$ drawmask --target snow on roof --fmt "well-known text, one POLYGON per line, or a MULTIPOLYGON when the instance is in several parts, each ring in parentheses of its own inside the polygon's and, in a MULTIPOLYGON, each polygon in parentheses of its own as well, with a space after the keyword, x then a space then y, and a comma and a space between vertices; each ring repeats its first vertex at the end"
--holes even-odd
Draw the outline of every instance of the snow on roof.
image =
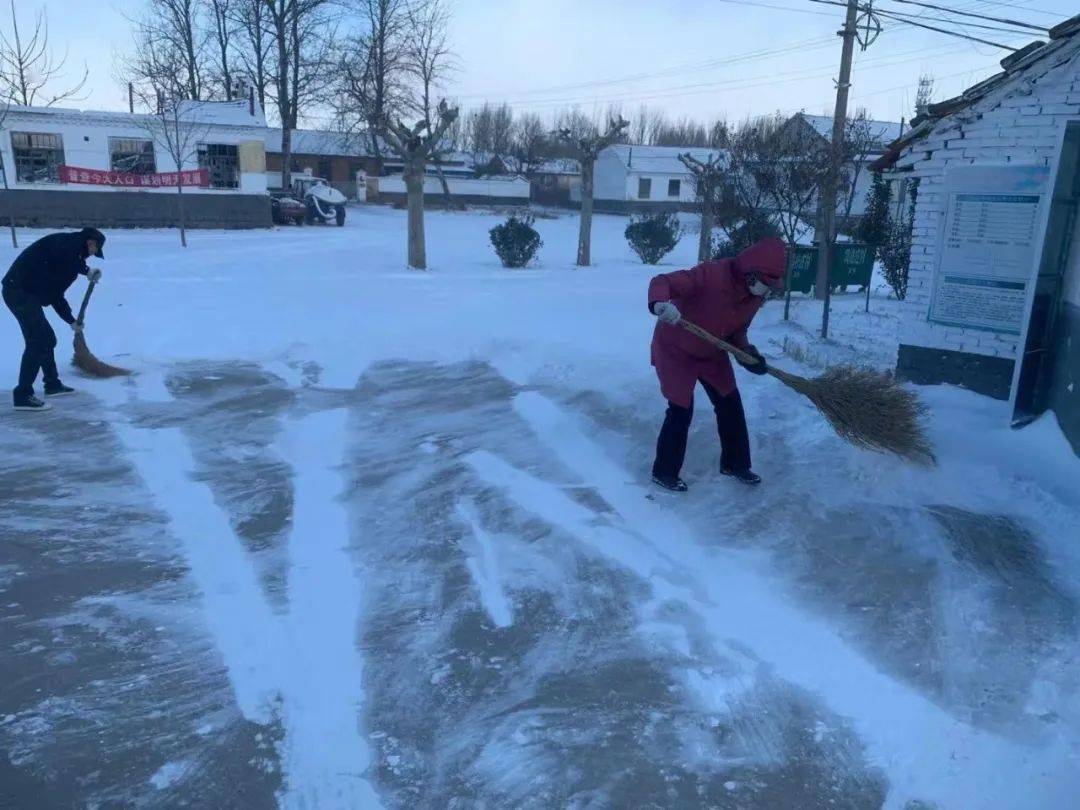
POLYGON ((566 158, 559 158, 546 160, 538 166, 535 173, 561 175, 580 175, 581 171, 580 164, 577 160, 566 158))
POLYGON ((617 144, 609 147, 603 151, 613 153, 629 171, 684 175, 689 173, 686 167, 678 160, 679 155, 688 153, 693 157, 704 162, 722 153, 718 150, 690 147, 646 146, 642 145, 617 144))
POLYGON ((873 170, 887 170, 894 166, 905 149, 934 131, 939 123, 978 104, 992 94, 998 100, 1017 84, 1028 83, 1032 89, 1047 74, 1069 66, 1080 54, 1080 14, 1055 25, 1049 32, 1049 42, 1036 40, 1000 60, 1002 71, 969 87, 958 96, 928 105, 927 112, 913 119, 911 128, 891 144, 887 152, 872 165, 873 170))
POLYGON ((178 106, 181 117, 186 118, 190 117, 200 123, 239 126, 266 126, 265 116, 257 101, 254 104, 254 113, 252 113, 249 99, 231 101, 181 101, 178 106))
MULTIPOLYGON (((880 143, 882 147, 897 139, 902 133, 902 123, 896 122, 868 120, 869 132, 876 142, 880 143)), ((826 140, 831 140, 834 119, 830 116, 811 115, 799 112, 798 115, 809 124, 826 140)))
MULTIPOLYGON (((357 156, 367 152, 367 137, 360 135, 352 135, 342 132, 295 129, 291 134, 291 150, 293 154, 308 154, 334 156, 357 156)), ((282 130, 278 128, 269 128, 266 133, 265 140, 267 152, 280 153, 282 149, 282 130)))
MULTIPOLYGON (((262 110, 256 102, 254 116, 249 111, 249 101, 244 100, 235 102, 182 101, 179 106, 182 119, 208 125, 265 128, 266 122, 262 110)), ((37 116, 75 123, 107 123, 119 125, 139 125, 152 116, 147 113, 133 113, 122 111, 80 110, 75 108, 10 105, 7 113, 14 116, 33 117, 37 116)))

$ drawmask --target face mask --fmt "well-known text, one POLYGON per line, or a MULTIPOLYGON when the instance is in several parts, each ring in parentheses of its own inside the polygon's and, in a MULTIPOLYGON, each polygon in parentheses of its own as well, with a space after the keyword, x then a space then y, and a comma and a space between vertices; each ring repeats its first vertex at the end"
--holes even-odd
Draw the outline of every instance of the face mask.
POLYGON ((764 298, 768 296, 771 291, 770 286, 756 278, 749 283, 748 287, 751 294, 755 296, 764 298))

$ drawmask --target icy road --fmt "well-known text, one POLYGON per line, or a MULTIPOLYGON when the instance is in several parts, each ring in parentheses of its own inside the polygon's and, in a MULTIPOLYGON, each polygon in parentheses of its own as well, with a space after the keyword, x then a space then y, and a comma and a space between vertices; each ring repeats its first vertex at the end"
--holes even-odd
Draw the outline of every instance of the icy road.
MULTIPOLYGON (((535 269, 503 271, 486 241, 493 214, 428 212, 429 274, 403 268, 404 212, 358 207, 344 228, 285 228, 263 233, 194 233, 185 252, 171 231, 110 232, 105 281, 89 312, 88 343, 102 358, 138 371, 127 380, 64 379, 81 391, 40 416, 0 411, 0 806, 16 808, 799 808, 1074 808, 1080 792, 1080 466, 1051 419, 1012 433, 998 404, 956 389, 923 389, 941 465, 924 471, 841 444, 799 397, 770 380, 740 376, 762 488, 750 491, 716 475, 717 442, 703 407, 691 434, 686 497, 653 492, 647 475, 663 405, 648 363, 647 268, 635 262, 621 235, 625 220, 597 218, 593 269, 573 269, 575 219, 538 219, 545 246, 535 269)), ((807 373, 829 358, 889 366, 896 341, 896 307, 880 292, 865 315, 861 297, 838 298, 833 343, 811 339, 816 304, 799 301, 791 325, 769 304, 750 335, 773 362, 807 373)), ((13 380, 20 344, 14 320, 0 310, 0 372, 13 380)), ((697 240, 687 236, 661 270, 691 264, 697 240)))

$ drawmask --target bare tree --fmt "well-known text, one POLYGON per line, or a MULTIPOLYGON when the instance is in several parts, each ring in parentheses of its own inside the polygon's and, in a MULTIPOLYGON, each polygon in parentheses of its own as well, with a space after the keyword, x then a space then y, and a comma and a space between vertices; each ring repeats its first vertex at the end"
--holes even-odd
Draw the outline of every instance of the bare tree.
POLYGON ((652 108, 645 104, 642 104, 633 119, 630 131, 630 139, 632 143, 646 145, 653 143, 655 134, 664 123, 665 117, 662 110, 652 108))
POLYGON ((520 116, 515 124, 511 153, 513 168, 516 172, 528 178, 532 177, 550 154, 550 142, 549 133, 541 118, 536 113, 527 113, 520 116))
POLYGON ((385 121, 398 118, 407 109, 416 109, 408 91, 407 46, 410 24, 408 0, 354 0, 358 15, 365 28, 363 33, 349 37, 338 61, 339 102, 338 117, 343 127, 351 133, 366 131, 377 167, 381 171, 383 157, 382 144, 377 134, 385 121))
POLYGON ((81 79, 62 90, 49 93, 48 88, 63 77, 67 56, 56 59, 49 47, 48 25, 44 10, 38 11, 28 37, 20 28, 14 1, 10 1, 11 31, 0 31, 0 97, 23 106, 41 105, 50 106, 66 100, 77 99, 87 80, 88 72, 84 67, 81 79))
POLYGON ((235 61, 234 53, 238 30, 236 19, 236 8, 237 0, 203 0, 206 15, 210 23, 214 57, 214 65, 213 72, 222 94, 227 102, 233 100, 235 89, 234 81, 235 61))
POLYGON ((515 125, 513 112, 507 103, 496 104, 485 102, 481 107, 470 112, 466 126, 468 147, 474 155, 501 159, 511 155, 514 141, 515 125))
POLYGON ((268 13, 268 22, 274 44, 273 57, 273 77, 270 93, 276 105, 282 131, 282 188, 290 188, 290 167, 292 151, 292 131, 297 128, 302 110, 319 99, 328 82, 332 39, 329 35, 330 21, 326 15, 329 0, 265 0, 268 13))
POLYGON ((601 151, 623 138, 630 123, 621 117, 609 121, 606 131, 602 133, 596 132, 578 137, 568 128, 558 131, 558 137, 571 148, 581 167, 581 206, 578 249, 576 264, 580 266, 589 266, 591 262, 591 228, 593 208, 593 185, 595 165, 601 151))
MULTIPOLYGON (((417 87, 416 98, 418 111, 430 127, 437 111, 433 108, 434 95, 443 85, 455 68, 454 56, 448 44, 449 11, 444 0, 428 0, 411 4, 407 10, 408 27, 405 42, 404 70, 412 76, 417 87)), ((431 157, 448 207, 453 207, 453 202, 448 182, 442 167, 442 161, 445 155, 444 143, 435 143, 431 157)))
POLYGON ((407 194, 408 216, 408 265, 416 269, 426 269, 426 250, 424 230, 424 182, 427 161, 446 131, 458 116, 458 110, 441 101, 437 109, 438 121, 434 123, 422 119, 410 129, 399 120, 392 124, 387 121, 382 122, 379 133, 401 158, 404 165, 404 178, 407 194))
POLYGON ((206 97, 205 76, 207 69, 208 32, 202 25, 199 16, 201 0, 147 0, 143 16, 132 21, 135 41, 133 50, 123 61, 121 77, 135 86, 140 95, 154 97, 161 94, 168 98, 177 97, 198 100, 206 97))
POLYGON ((871 156, 877 153, 881 146, 881 134, 870 120, 865 110, 859 110, 856 115, 845 120, 844 139, 841 154, 841 182, 839 197, 844 228, 850 228, 851 213, 856 197, 858 179, 868 163, 871 156))
POLYGON ((719 197, 727 167, 727 160, 719 153, 712 154, 705 160, 700 160, 688 153, 679 155, 679 159, 691 173, 694 179, 696 196, 700 205, 701 223, 699 239, 698 262, 704 262, 712 256, 712 234, 719 197))
POLYGON ((267 89, 271 81, 271 62, 274 39, 268 27, 269 19, 269 9, 266 0, 231 0, 232 22, 238 33, 236 50, 243 70, 255 91, 261 107, 265 110, 267 102, 267 89))
POLYGON ((922 74, 919 78, 917 88, 915 107, 915 115, 916 117, 925 115, 929 106, 932 101, 933 91, 935 82, 934 77, 930 74, 922 74))
POLYGON ((197 162, 199 143, 206 138, 208 127, 200 122, 199 103, 176 98, 168 99, 162 98, 155 113, 144 117, 141 122, 144 129, 157 146, 167 153, 175 164, 177 173, 177 208, 181 245, 187 248, 186 231, 186 217, 183 195, 183 179, 180 173, 184 171, 184 166, 197 162))

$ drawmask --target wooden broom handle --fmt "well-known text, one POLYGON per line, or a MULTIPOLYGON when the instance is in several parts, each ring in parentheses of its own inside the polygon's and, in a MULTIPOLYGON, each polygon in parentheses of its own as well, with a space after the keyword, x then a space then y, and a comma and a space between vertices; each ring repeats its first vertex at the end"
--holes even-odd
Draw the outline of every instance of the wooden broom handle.
POLYGON ((717 348, 732 354, 743 363, 750 365, 756 365, 760 359, 728 342, 717 337, 693 323, 680 318, 678 325, 698 337, 717 348))
POLYGON ((92 294, 97 282, 91 281, 88 287, 81 304, 76 321, 80 326, 84 324, 84 320, 86 311, 92 294))

